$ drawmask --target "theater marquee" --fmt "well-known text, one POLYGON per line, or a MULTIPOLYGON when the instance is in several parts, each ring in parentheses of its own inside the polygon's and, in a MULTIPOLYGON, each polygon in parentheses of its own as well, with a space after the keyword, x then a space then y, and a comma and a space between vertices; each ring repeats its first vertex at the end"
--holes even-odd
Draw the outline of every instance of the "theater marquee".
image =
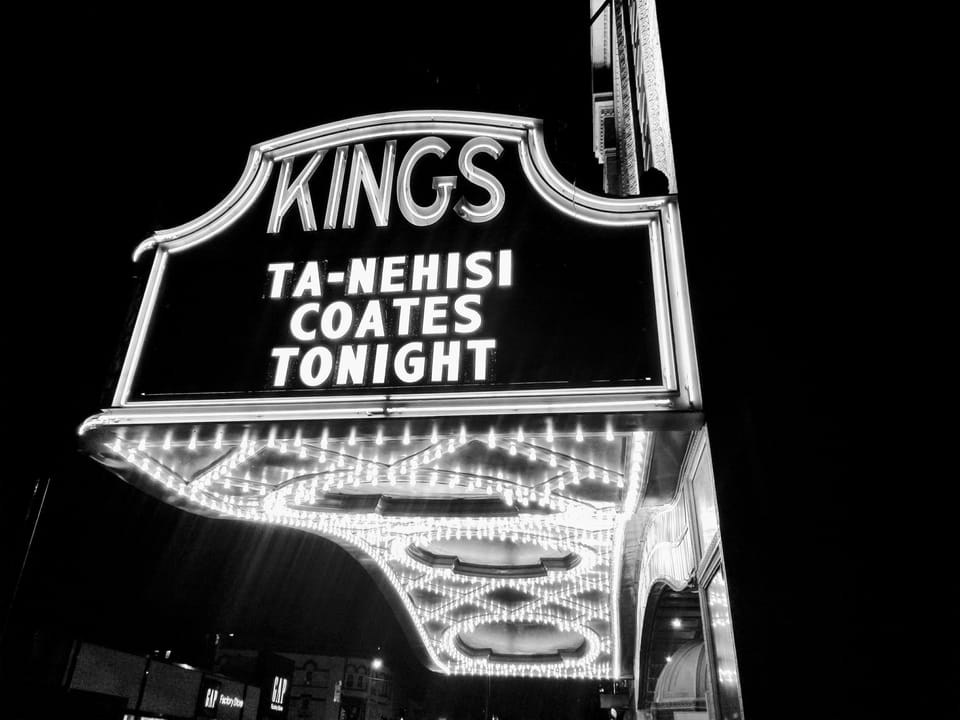
MULTIPOLYGON (((135 260, 152 256, 152 266, 111 405, 79 427, 86 452, 131 483, 175 506, 204 516, 289 526, 333 540, 355 555, 378 581, 426 665, 441 672, 506 676, 602 678, 623 677, 634 625, 619 616, 625 531, 645 497, 674 497, 666 484, 701 416, 677 208, 674 198, 602 198, 580 191, 557 173, 546 156, 540 121, 485 113, 405 112, 363 117, 298 132, 254 147, 239 183, 217 207, 185 225, 157 233, 136 249, 135 260)), ((662 542, 675 544, 667 522, 662 542)))
POLYGON ((690 408, 698 402, 676 209, 671 199, 610 199, 584 194, 557 174, 545 154, 539 121, 482 113, 410 112, 363 117, 290 135, 253 147, 240 182, 216 208, 187 224, 156 234, 136 248, 136 259, 153 250, 153 265, 116 391, 112 415, 155 413, 163 408, 221 409, 214 419, 287 415, 293 405, 315 417, 690 408))

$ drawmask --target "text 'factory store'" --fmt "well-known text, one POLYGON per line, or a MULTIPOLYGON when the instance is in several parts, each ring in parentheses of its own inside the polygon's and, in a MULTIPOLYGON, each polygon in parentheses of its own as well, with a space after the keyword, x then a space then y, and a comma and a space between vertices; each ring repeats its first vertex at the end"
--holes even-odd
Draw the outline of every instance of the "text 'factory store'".
POLYGON ((136 487, 190 513, 293 527, 341 544, 375 577, 425 665, 441 674, 621 681, 607 706, 660 717, 742 717, 708 433, 703 414, 653 2, 593 4, 595 154, 604 165, 606 197, 583 192, 558 173, 546 153, 541 120, 509 115, 439 110, 383 112, 314 127, 253 146, 237 184, 214 209, 180 226, 158 232, 135 248, 135 261, 152 264, 111 403, 79 428, 84 450, 136 487), (641 185, 654 174, 665 179, 660 194, 641 194, 641 185))

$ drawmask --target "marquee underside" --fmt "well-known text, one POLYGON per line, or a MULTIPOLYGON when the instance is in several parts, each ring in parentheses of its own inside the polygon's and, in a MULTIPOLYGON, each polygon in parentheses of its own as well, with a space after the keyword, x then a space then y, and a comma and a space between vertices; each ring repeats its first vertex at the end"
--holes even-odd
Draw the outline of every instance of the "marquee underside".
POLYGON ((674 449, 701 420, 698 414, 659 414, 449 418, 323 422, 115 425, 105 421, 85 424, 83 442, 88 453, 129 482, 177 507, 214 518, 245 520, 292 527, 333 540, 356 555, 380 583, 429 667, 452 674, 572 678, 620 677, 619 608, 624 524, 667 496, 680 468, 657 461, 658 447, 674 449))

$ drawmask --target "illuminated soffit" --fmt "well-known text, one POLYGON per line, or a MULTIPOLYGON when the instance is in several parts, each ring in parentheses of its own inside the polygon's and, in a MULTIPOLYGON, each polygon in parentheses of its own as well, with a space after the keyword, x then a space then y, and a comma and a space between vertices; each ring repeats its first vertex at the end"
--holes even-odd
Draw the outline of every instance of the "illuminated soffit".
POLYGON ((278 426, 100 426, 84 436, 92 455, 134 483, 186 510, 218 518, 235 518, 297 528, 329 538, 370 558, 400 599, 434 669, 453 674, 596 678, 613 677, 619 653, 616 609, 609 590, 619 586, 619 561, 624 522, 636 507, 646 461, 647 431, 613 430, 585 431, 578 425, 560 429, 541 423, 539 431, 479 429, 447 425, 443 431, 425 421, 420 428, 379 426, 367 433, 330 431, 324 425, 278 426))

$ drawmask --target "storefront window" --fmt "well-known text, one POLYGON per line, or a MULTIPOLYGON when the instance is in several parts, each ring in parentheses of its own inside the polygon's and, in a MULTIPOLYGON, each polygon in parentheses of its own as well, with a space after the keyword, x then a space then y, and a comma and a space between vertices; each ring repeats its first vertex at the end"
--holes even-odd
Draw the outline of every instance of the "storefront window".
POLYGON ((712 578, 707 588, 707 598, 717 678, 717 697, 721 720, 738 720, 743 717, 740 702, 740 692, 728 595, 722 566, 712 578))
POLYGON ((716 497, 712 463, 708 446, 704 451, 694 476, 693 485, 695 504, 699 528, 701 547, 705 550, 713 539, 719 528, 716 497))

